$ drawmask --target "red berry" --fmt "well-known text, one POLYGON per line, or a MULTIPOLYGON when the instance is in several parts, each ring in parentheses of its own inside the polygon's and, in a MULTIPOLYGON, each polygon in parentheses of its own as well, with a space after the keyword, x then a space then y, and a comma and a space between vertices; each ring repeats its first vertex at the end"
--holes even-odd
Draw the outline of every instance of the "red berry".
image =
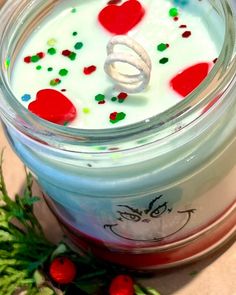
POLYGON ((49 272, 51 277, 56 283, 61 284, 68 284, 72 282, 75 279, 76 275, 76 265, 69 259, 65 257, 58 257, 53 260, 50 266, 49 272))
POLYGON ((133 295, 134 293, 133 281, 131 277, 127 275, 117 275, 112 281, 109 290, 109 294, 112 295, 133 295))

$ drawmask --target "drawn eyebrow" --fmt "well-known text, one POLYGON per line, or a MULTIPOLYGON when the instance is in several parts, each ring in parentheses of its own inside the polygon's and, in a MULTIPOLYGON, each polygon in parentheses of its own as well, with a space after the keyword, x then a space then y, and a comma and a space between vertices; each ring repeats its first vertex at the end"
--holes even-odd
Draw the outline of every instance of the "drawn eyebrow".
POLYGON ((150 212, 151 211, 153 207, 155 202, 163 196, 164 195, 159 195, 159 196, 152 200, 149 204, 148 209, 147 209, 144 211, 146 214, 150 212))
POLYGON ((137 209, 132 208, 131 206, 125 205, 116 205, 119 207, 127 208, 128 209, 135 213, 140 215, 141 217, 142 215, 142 211, 141 211, 137 209))

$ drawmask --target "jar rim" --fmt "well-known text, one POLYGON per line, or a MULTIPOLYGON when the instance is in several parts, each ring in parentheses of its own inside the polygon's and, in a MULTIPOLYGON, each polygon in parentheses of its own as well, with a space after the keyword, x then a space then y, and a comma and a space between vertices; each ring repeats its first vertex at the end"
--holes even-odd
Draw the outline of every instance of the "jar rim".
MULTIPOLYGON (((77 142, 78 145, 88 142, 91 144, 98 142, 105 144, 109 141, 119 139, 125 140, 132 138, 142 138, 149 135, 154 132, 159 135, 158 141, 175 133, 173 126, 178 125, 178 122, 190 117, 195 120, 194 114, 200 109, 206 107, 219 93, 223 93, 224 91, 232 81, 236 66, 236 60, 235 55, 236 43, 235 39, 236 23, 229 1, 218 1, 224 14, 225 30, 224 42, 219 56, 211 71, 203 82, 191 93, 186 98, 165 111, 145 120, 140 121, 135 123, 120 127, 114 127, 103 129, 82 129, 54 124, 48 121, 44 120, 30 112, 16 99, 8 83, 6 74, 4 71, 4 64, 7 57, 3 49, 0 57, 1 65, 1 89, 3 96, 7 97, 7 103, 13 111, 13 113, 9 113, 2 108, 0 103, 0 110, 5 120, 22 132, 29 135, 37 140, 44 138, 45 142, 48 134, 55 137, 59 137, 66 142, 70 141, 77 142), (14 113, 17 113, 22 119, 19 124, 15 119, 14 113), (207 94, 202 95, 207 90, 207 94)), ((1 40, 1 48, 5 48, 4 40, 12 27, 14 18, 20 11, 24 17, 29 14, 32 10, 40 7, 39 3, 44 1, 15 1, 7 1, 0 12, 0 16, 6 20, 6 15, 8 15, 7 24, 0 34, 1 40), (17 4, 19 8, 9 15, 10 8, 12 11, 12 6, 17 4), (21 11, 26 11, 25 6, 28 5, 27 13, 21 11)), ((55 5, 57 1, 48 1, 51 7, 55 5)))

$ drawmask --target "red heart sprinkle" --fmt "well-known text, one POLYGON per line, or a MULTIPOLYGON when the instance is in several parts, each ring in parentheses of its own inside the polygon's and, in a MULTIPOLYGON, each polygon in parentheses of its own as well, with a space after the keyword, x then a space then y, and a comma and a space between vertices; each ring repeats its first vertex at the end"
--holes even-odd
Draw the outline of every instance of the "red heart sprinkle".
POLYGON ((76 116, 77 112, 75 107, 69 99, 60 92, 52 89, 43 89, 38 92, 36 96, 36 100, 30 103, 28 107, 29 111, 30 111, 41 118, 54 123, 58 124, 63 125, 74 120, 76 116))
POLYGON ((121 6, 115 5, 109 5, 107 6, 99 13, 98 18, 99 21, 102 26, 111 33, 116 34, 125 34, 128 32, 141 21, 145 13, 145 11, 139 1, 135 0, 129 0, 120 5, 121 6))
POLYGON ((188 68, 183 71, 175 76, 170 82, 170 85, 173 89, 175 91, 182 96, 185 97, 190 94, 193 90, 199 86, 201 82, 205 79, 208 74, 210 66, 210 64, 208 63, 199 63, 188 68))

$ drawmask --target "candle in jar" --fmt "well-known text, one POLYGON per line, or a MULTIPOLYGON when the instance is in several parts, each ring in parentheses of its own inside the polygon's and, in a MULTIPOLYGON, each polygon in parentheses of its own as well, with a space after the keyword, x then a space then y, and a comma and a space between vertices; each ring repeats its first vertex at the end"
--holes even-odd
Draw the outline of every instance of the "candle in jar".
MULTIPOLYGON (((76 1, 71 1, 58 5, 55 9, 30 36, 26 41, 14 64, 12 76, 12 88, 19 101, 33 113, 51 122, 76 128, 99 129, 124 126, 149 119, 175 105, 187 96, 206 78, 220 52, 217 32, 211 33, 212 26, 208 15, 202 15, 206 4, 202 2, 186 1, 179 6, 179 1, 168 1, 164 0, 154 1, 147 0, 111 1, 92 1, 75 5, 76 1), (107 55, 106 47, 112 37, 120 34, 129 36, 143 47, 150 58, 152 66, 149 84, 140 93, 129 93, 118 89, 114 83, 103 70, 107 55)), ((118 49, 127 53, 126 47, 118 49)), ((129 74, 129 68, 124 68, 125 71, 129 74)))

